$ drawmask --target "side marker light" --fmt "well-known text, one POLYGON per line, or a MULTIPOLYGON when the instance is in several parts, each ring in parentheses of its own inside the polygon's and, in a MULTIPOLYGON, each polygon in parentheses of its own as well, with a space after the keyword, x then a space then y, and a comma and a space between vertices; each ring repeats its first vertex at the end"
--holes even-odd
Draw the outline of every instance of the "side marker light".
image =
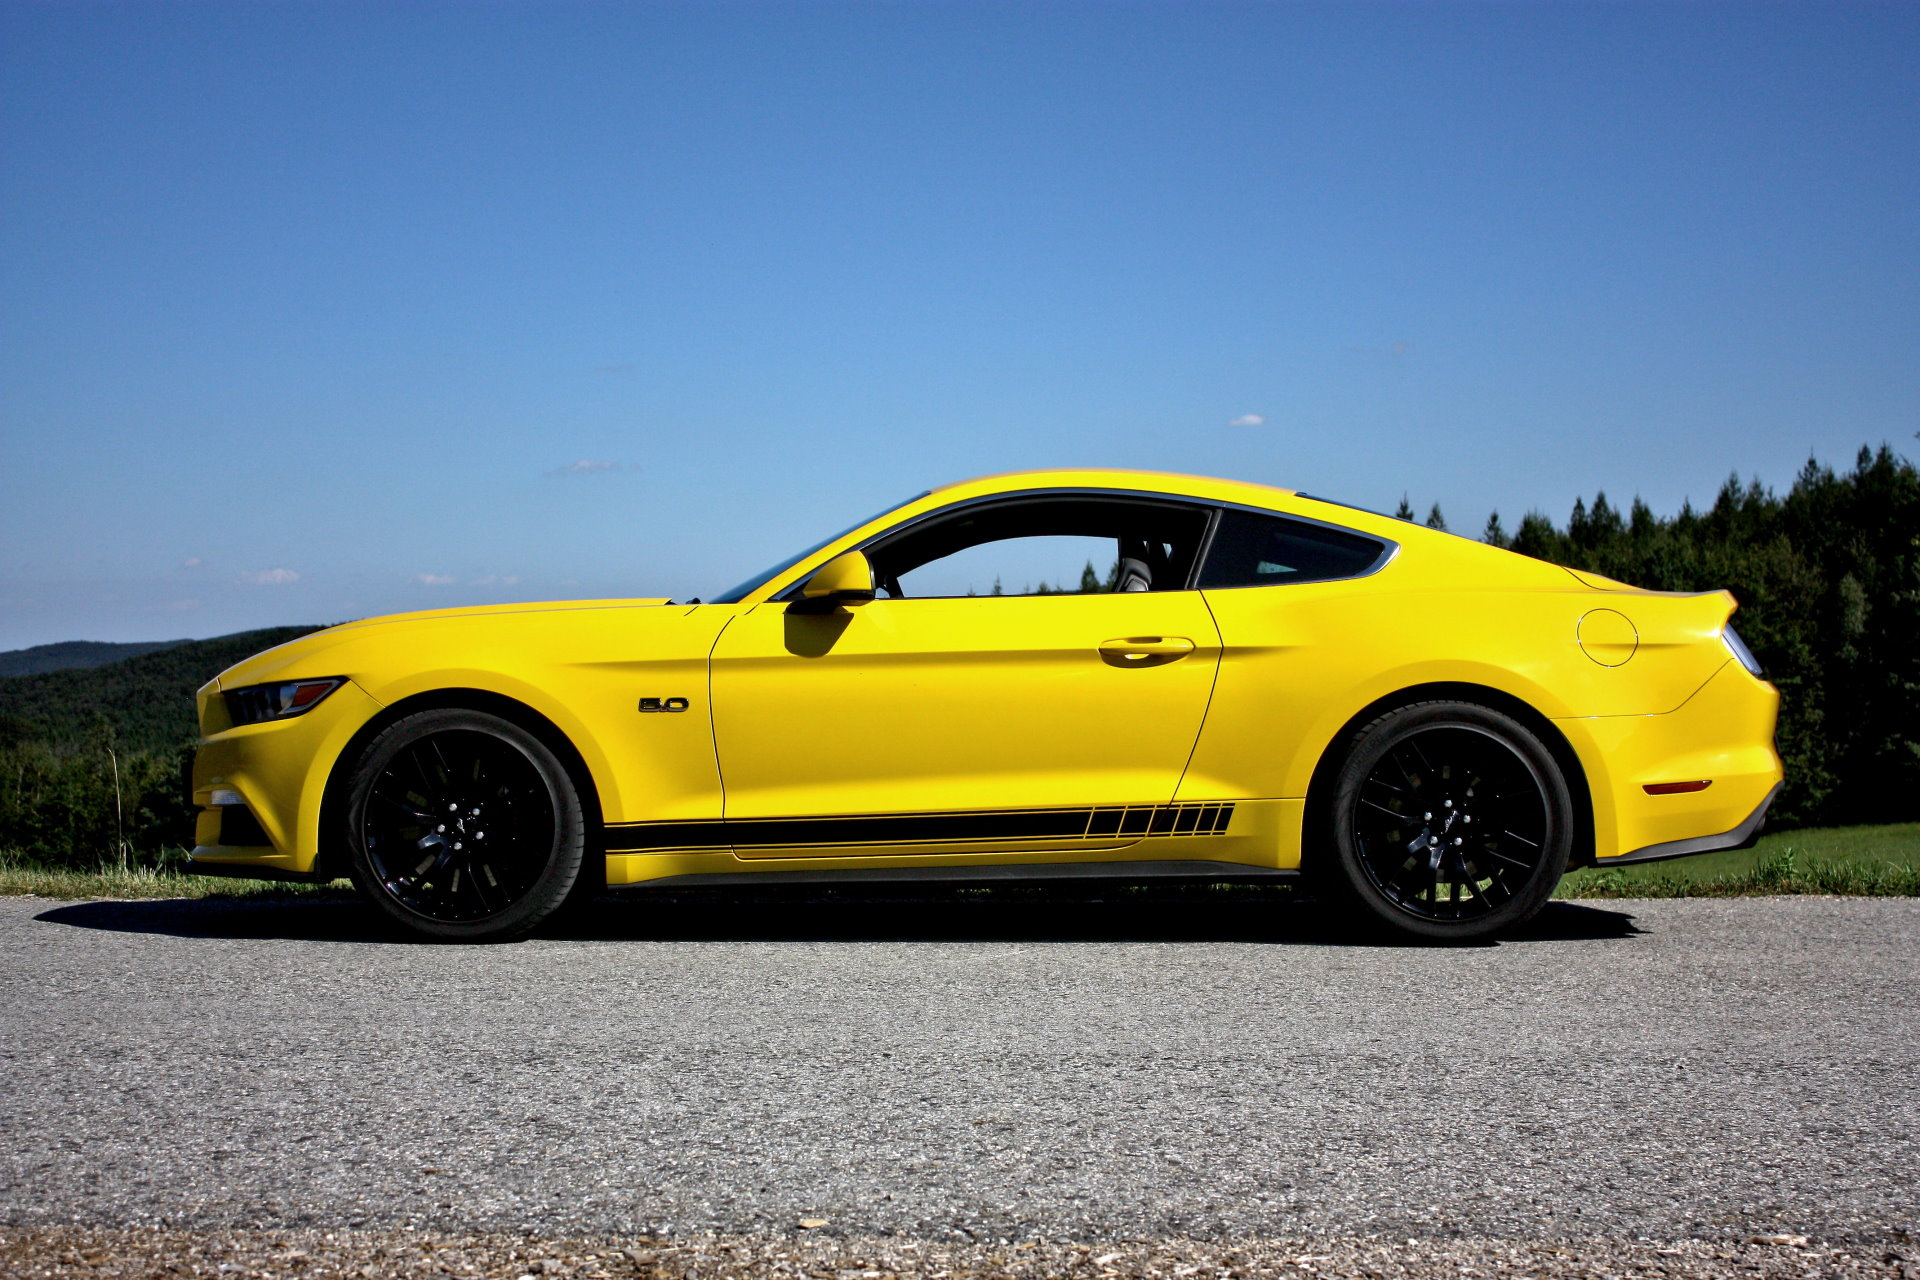
POLYGON ((1701 792, 1712 785, 1711 780, 1693 780, 1663 783, 1643 784, 1643 790, 1650 795, 1660 795, 1701 792))

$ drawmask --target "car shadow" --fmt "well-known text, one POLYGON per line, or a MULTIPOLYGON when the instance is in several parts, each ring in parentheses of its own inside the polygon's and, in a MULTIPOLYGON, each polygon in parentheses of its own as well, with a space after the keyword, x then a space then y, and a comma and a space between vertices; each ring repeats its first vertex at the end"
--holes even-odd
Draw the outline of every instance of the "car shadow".
MULTIPOLYGON (((1082 885, 1072 889, 1018 886, 900 891, 876 887, 738 892, 717 889, 607 893, 534 937, 538 939, 613 943, 646 941, 999 942, 1204 942, 1395 947, 1436 945, 1359 930, 1308 898, 1269 886, 1127 886, 1101 890, 1082 885)), ((414 945, 420 941, 344 894, 341 898, 171 899, 77 903, 44 910, 35 920, 79 928, 206 939, 267 939, 414 945)), ((1627 938, 1643 933, 1628 912, 1556 900, 1526 925, 1482 946, 1627 938)))

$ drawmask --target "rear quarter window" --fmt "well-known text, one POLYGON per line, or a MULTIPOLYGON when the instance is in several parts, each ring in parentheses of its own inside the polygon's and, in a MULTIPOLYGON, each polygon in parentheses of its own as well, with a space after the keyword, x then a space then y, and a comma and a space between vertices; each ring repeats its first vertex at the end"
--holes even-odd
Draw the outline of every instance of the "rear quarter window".
POLYGON ((1358 577, 1378 567, 1391 545, 1364 535, 1317 524, 1231 509, 1223 511, 1201 572, 1199 586, 1203 589, 1278 585, 1358 577))

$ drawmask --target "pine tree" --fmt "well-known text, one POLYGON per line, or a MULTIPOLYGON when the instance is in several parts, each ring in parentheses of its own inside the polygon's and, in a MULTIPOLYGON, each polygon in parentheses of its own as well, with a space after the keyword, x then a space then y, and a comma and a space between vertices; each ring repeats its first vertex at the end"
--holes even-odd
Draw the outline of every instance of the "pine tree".
POLYGON ((1432 506, 1425 522, 1428 527, 1446 532, 1447 526, 1439 504, 1435 502, 1432 506))

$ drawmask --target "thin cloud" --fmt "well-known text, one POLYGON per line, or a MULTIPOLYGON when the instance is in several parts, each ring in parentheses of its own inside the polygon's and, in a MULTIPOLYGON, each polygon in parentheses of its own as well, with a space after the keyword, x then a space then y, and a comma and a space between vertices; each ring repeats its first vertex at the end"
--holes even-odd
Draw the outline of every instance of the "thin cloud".
POLYGON ((281 567, 255 572, 244 572, 239 575, 241 582, 257 585, 283 585, 298 582, 302 578, 298 572, 281 567))
POLYGON ((601 373, 616 373, 632 371, 636 366, 633 362, 596 366, 595 371, 601 373))
POLYGON ((1229 420, 1228 427, 1243 428, 1257 427, 1265 425, 1266 420, 1262 415, 1249 413, 1237 416, 1229 420))
POLYGON ((452 585, 456 579, 451 575, 434 574, 422 572, 413 575, 411 580, 419 585, 437 586, 452 585))
POLYGON ((546 472, 547 477, 562 478, 622 470, 622 464, 614 461, 602 460, 581 460, 546 472))
POLYGON ((470 585, 479 586, 509 586, 518 584, 521 579, 516 575, 500 575, 489 573, 470 580, 470 585))
POLYGON ((186 558, 181 563, 181 568, 186 569, 192 569, 200 567, 205 564, 205 559, 195 556, 186 558))

